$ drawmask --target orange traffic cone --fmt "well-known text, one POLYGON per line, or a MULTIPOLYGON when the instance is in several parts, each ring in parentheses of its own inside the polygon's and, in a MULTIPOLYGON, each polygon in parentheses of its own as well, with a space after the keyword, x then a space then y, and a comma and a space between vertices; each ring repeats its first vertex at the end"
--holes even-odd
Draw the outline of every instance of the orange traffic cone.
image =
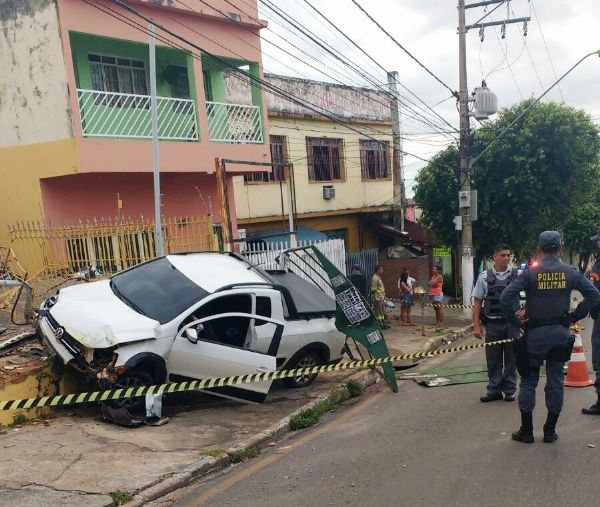
POLYGON ((568 366, 567 377, 565 383, 566 386, 573 387, 585 387, 593 384, 593 381, 590 379, 582 341, 579 330, 579 326, 577 324, 571 328, 575 331, 575 341, 568 366))

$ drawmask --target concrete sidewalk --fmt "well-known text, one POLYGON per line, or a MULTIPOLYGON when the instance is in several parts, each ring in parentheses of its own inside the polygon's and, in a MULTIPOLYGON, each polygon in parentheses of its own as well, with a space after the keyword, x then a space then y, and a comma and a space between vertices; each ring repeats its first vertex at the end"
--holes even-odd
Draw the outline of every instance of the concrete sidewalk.
MULTIPOLYGON (((229 464, 236 451, 262 446, 288 431, 288 417, 343 386, 351 376, 357 375, 363 384, 374 383, 376 376, 370 370, 359 372, 351 371, 321 374, 313 385, 304 389, 288 389, 276 382, 263 405, 248 405, 220 399, 197 393, 170 395, 165 401, 165 412, 171 419, 168 425, 157 427, 124 428, 101 421, 99 408, 57 409, 47 418, 0 429, 0 447, 2 451, 3 471, 0 483, 0 506, 78 505, 95 506, 113 505, 111 493, 120 492, 135 494, 138 505, 145 499, 154 498, 188 482, 194 477, 229 464)), ((440 330, 427 325, 424 338, 419 327, 403 327, 395 318, 398 308, 390 312, 391 329, 384 331, 392 356, 440 348, 457 333, 464 332, 470 322, 463 319, 461 310, 447 310, 448 329, 440 330)), ((433 310, 426 309, 426 319, 433 321, 433 310)), ((416 314, 414 321, 420 323, 416 314)))

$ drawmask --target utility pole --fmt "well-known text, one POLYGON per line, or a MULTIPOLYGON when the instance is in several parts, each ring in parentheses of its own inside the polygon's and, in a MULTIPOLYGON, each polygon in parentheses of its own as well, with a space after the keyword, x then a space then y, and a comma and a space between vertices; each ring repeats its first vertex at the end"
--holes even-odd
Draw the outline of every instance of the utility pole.
MULTIPOLYGON (((462 264, 461 270, 463 294, 463 305, 469 306, 474 282, 474 254, 472 230, 472 225, 470 171, 471 166, 470 153, 470 136, 469 100, 468 93, 466 57, 466 35, 469 29, 479 28, 483 35, 483 29, 487 26, 497 26, 501 24, 504 38, 506 24, 523 22, 525 27, 530 17, 508 19, 501 21, 497 21, 482 23, 478 22, 472 25, 466 25, 465 14, 466 9, 504 3, 507 0, 487 0, 465 5, 465 0, 458 0, 459 69, 459 112, 460 116, 459 179, 460 192, 459 197, 459 214, 462 227, 460 253, 462 264)), ((487 14, 478 20, 480 21, 485 18, 487 14)))
POLYGON ((283 167, 284 174, 287 192, 288 219, 289 223, 290 241, 290 248, 297 248, 297 238, 294 220, 295 210, 296 209, 293 189, 295 184, 294 180, 294 176, 291 164, 287 163, 283 167))
POLYGON ((394 227, 400 230, 404 230, 404 209, 405 201, 403 177, 403 151, 401 133, 401 124, 399 110, 399 104, 397 88, 398 73, 395 71, 387 73, 388 81, 388 87, 390 95, 390 108, 392 124, 393 140, 392 176, 393 184, 393 206, 399 210, 399 214, 394 214, 394 227))
MULTIPOLYGON (((459 156, 460 160, 459 173, 459 184, 461 192, 467 192, 470 197, 470 174, 469 159, 470 125, 468 103, 467 71, 466 62, 466 43, 465 0, 458 0, 458 9, 459 61, 459 95, 460 135, 459 156)), ((459 199, 459 214, 462 218, 462 227, 460 255, 462 259, 461 269, 463 293, 463 305, 469 306, 474 275, 474 261, 470 202, 463 206, 459 199)))
POLYGON ((149 39, 149 69, 150 73, 151 103, 152 151, 153 149, 153 171, 154 193, 155 229, 155 250, 157 256, 164 256, 164 245, 161 214, 161 202, 160 179, 158 132, 157 106, 156 85, 156 69, 155 46, 155 29, 154 24, 148 23, 149 39))

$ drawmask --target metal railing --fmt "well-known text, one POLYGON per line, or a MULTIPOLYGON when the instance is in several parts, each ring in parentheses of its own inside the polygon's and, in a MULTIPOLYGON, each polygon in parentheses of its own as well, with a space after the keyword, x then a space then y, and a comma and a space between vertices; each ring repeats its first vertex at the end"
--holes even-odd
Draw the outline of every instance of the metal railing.
MULTIPOLYGON (((10 246, 14 251, 24 268, 30 273, 37 273, 41 271, 62 271, 86 276, 94 273, 110 274, 156 257, 154 241, 154 224, 153 220, 109 219, 68 226, 53 226, 43 221, 34 221, 22 222, 9 226, 9 234, 10 246)), ((218 244, 210 217, 189 217, 173 218, 165 217, 162 222, 165 253, 174 253, 194 251, 217 250, 218 244)))
POLYGON ((234 143, 252 143, 259 144, 264 142, 261 112, 260 107, 256 106, 223 103, 219 102, 211 102, 207 101, 206 104, 208 119, 209 137, 211 141, 234 143))
MULTIPOLYGON (((151 125, 150 96, 91 90, 77 89, 81 120, 82 133, 84 137, 112 137, 138 139, 150 139, 152 134, 151 125)), ((194 100, 187 99, 164 97, 157 97, 158 135, 160 140, 170 140, 189 141, 198 140, 198 125, 194 100)))

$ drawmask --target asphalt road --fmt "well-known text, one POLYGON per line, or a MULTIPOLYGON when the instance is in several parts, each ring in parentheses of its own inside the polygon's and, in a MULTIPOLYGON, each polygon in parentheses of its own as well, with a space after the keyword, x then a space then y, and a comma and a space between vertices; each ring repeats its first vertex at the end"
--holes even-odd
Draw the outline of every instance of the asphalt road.
MULTIPOLYGON (((479 403, 479 396, 485 393, 485 383, 424 389, 411 382, 402 383, 399 394, 392 394, 382 383, 372 388, 358 401, 330 416, 315 428, 295 434, 252 461, 235 466, 215 477, 180 491, 155 504, 182 507, 200 506, 271 507, 347 505, 352 506, 376 505, 381 506, 420 505, 427 506, 598 505, 600 490, 600 417, 583 416, 580 412, 581 407, 590 405, 595 399, 593 388, 567 388, 564 410, 557 428, 560 438, 555 444, 543 444, 541 437, 546 412, 543 400, 543 377, 538 392, 538 405, 534 414, 535 444, 528 445, 510 441, 510 434, 520 423, 517 404, 503 401, 485 404, 479 403)), ((436 362, 445 366, 484 363, 483 352, 479 349, 436 362)), ((592 322, 586 321, 583 335, 588 362, 591 355, 589 340, 592 322)))

